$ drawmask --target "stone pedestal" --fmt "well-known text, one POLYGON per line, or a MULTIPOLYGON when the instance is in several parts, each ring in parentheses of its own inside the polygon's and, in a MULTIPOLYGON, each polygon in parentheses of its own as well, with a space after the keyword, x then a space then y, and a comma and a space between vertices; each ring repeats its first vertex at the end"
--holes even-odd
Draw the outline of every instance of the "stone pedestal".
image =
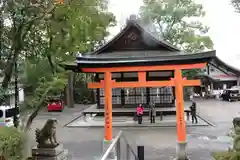
MULTIPOLYGON (((102 152, 105 153, 108 148, 111 144, 112 141, 103 140, 105 141, 103 141, 102 152)), ((106 160, 116 160, 117 156, 116 158, 115 147, 110 153, 108 159, 106 160)))
POLYGON ((33 160, 62 160, 67 160, 68 151, 63 149, 62 143, 61 145, 60 143, 57 147, 53 148, 38 148, 36 147, 32 149, 32 156, 33 160))
POLYGON ((186 150, 187 142, 178 142, 176 150, 176 158, 173 160, 189 160, 189 158, 187 156, 186 150))

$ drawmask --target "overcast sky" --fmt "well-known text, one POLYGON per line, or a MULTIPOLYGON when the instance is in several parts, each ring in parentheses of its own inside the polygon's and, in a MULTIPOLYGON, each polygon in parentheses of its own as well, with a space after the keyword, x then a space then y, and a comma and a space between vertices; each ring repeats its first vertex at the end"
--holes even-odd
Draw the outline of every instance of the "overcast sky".
MULTIPOLYGON (((202 3, 206 12, 206 15, 203 21, 206 25, 210 26, 209 36, 211 37, 214 42, 215 46, 214 47, 217 51, 217 56, 223 60, 231 65, 240 69, 240 14, 235 13, 233 8, 230 4, 230 0, 196 0, 197 3, 202 3)), ((132 14, 137 14, 140 7, 142 3, 142 0, 110 0, 109 10, 114 13, 116 17, 118 22, 118 26, 112 29, 111 30, 111 34, 114 35, 119 32, 121 24, 124 24, 125 20, 132 14)))

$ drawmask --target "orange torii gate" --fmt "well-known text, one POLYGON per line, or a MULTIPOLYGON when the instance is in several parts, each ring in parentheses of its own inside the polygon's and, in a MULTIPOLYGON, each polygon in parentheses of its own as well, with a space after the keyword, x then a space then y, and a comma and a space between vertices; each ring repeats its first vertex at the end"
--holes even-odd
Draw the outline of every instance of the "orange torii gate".
MULTIPOLYGON (((175 87, 176 103, 176 109, 177 131, 178 143, 184 145, 184 149, 186 145, 186 126, 184 118, 184 112, 183 89, 184 86, 196 86, 200 85, 200 80, 188 80, 182 76, 181 70, 200 68, 204 68, 206 65, 206 63, 198 63, 196 64, 183 64, 175 65, 143 66, 122 67, 100 68, 83 68, 82 71, 88 73, 86 72, 93 73, 104 73, 104 79, 99 83, 88 83, 88 88, 104 88, 105 115, 105 128, 104 137, 106 141, 112 141, 112 88, 127 88, 148 87, 172 86, 175 87), (149 71, 170 71, 170 70, 174 71, 174 77, 167 81, 146 81, 146 72, 149 71), (134 82, 117 82, 114 80, 112 80, 112 72, 138 72, 138 81, 134 82)), ((187 155, 182 155, 185 156, 187 155)))

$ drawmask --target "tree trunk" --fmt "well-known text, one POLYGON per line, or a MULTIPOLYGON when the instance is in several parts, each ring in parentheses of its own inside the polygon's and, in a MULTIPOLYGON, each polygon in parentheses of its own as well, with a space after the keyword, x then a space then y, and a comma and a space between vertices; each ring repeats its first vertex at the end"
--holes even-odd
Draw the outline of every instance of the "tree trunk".
MULTIPOLYGON (((8 55, 8 58, 6 63, 6 67, 4 71, 4 76, 1 87, 5 92, 8 88, 9 83, 11 80, 12 75, 13 71, 14 64, 17 58, 19 51, 20 50, 14 50, 13 52, 8 55)), ((0 99, 0 106, 3 103, 4 99, 0 99)), ((5 94, 4 96, 6 96, 5 94)))
POLYGON ((0 160, 5 160, 4 156, 1 156, 0 154, 0 160))
POLYGON ((26 157, 32 157, 32 140, 31 133, 28 131, 25 132, 27 137, 26 141, 26 145, 25 148, 26 146, 25 151, 26 157))
POLYGON ((68 78, 67 93, 67 106, 70 108, 74 108, 74 102, 73 91, 73 87, 74 73, 73 72, 69 72, 68 74, 68 78))

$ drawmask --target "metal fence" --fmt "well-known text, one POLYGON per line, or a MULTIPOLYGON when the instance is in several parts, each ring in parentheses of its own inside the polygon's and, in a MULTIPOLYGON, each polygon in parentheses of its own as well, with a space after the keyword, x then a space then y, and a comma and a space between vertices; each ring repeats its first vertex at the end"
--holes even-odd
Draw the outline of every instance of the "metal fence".
POLYGON ((105 152, 100 159, 101 160, 107 160, 111 153, 115 151, 116 153, 117 160, 129 160, 133 159, 136 160, 140 160, 137 155, 127 141, 122 131, 120 131, 116 137, 109 146, 105 152), (125 152, 121 150, 124 148, 125 150, 125 152), (125 146, 122 146, 123 145, 125 146))

